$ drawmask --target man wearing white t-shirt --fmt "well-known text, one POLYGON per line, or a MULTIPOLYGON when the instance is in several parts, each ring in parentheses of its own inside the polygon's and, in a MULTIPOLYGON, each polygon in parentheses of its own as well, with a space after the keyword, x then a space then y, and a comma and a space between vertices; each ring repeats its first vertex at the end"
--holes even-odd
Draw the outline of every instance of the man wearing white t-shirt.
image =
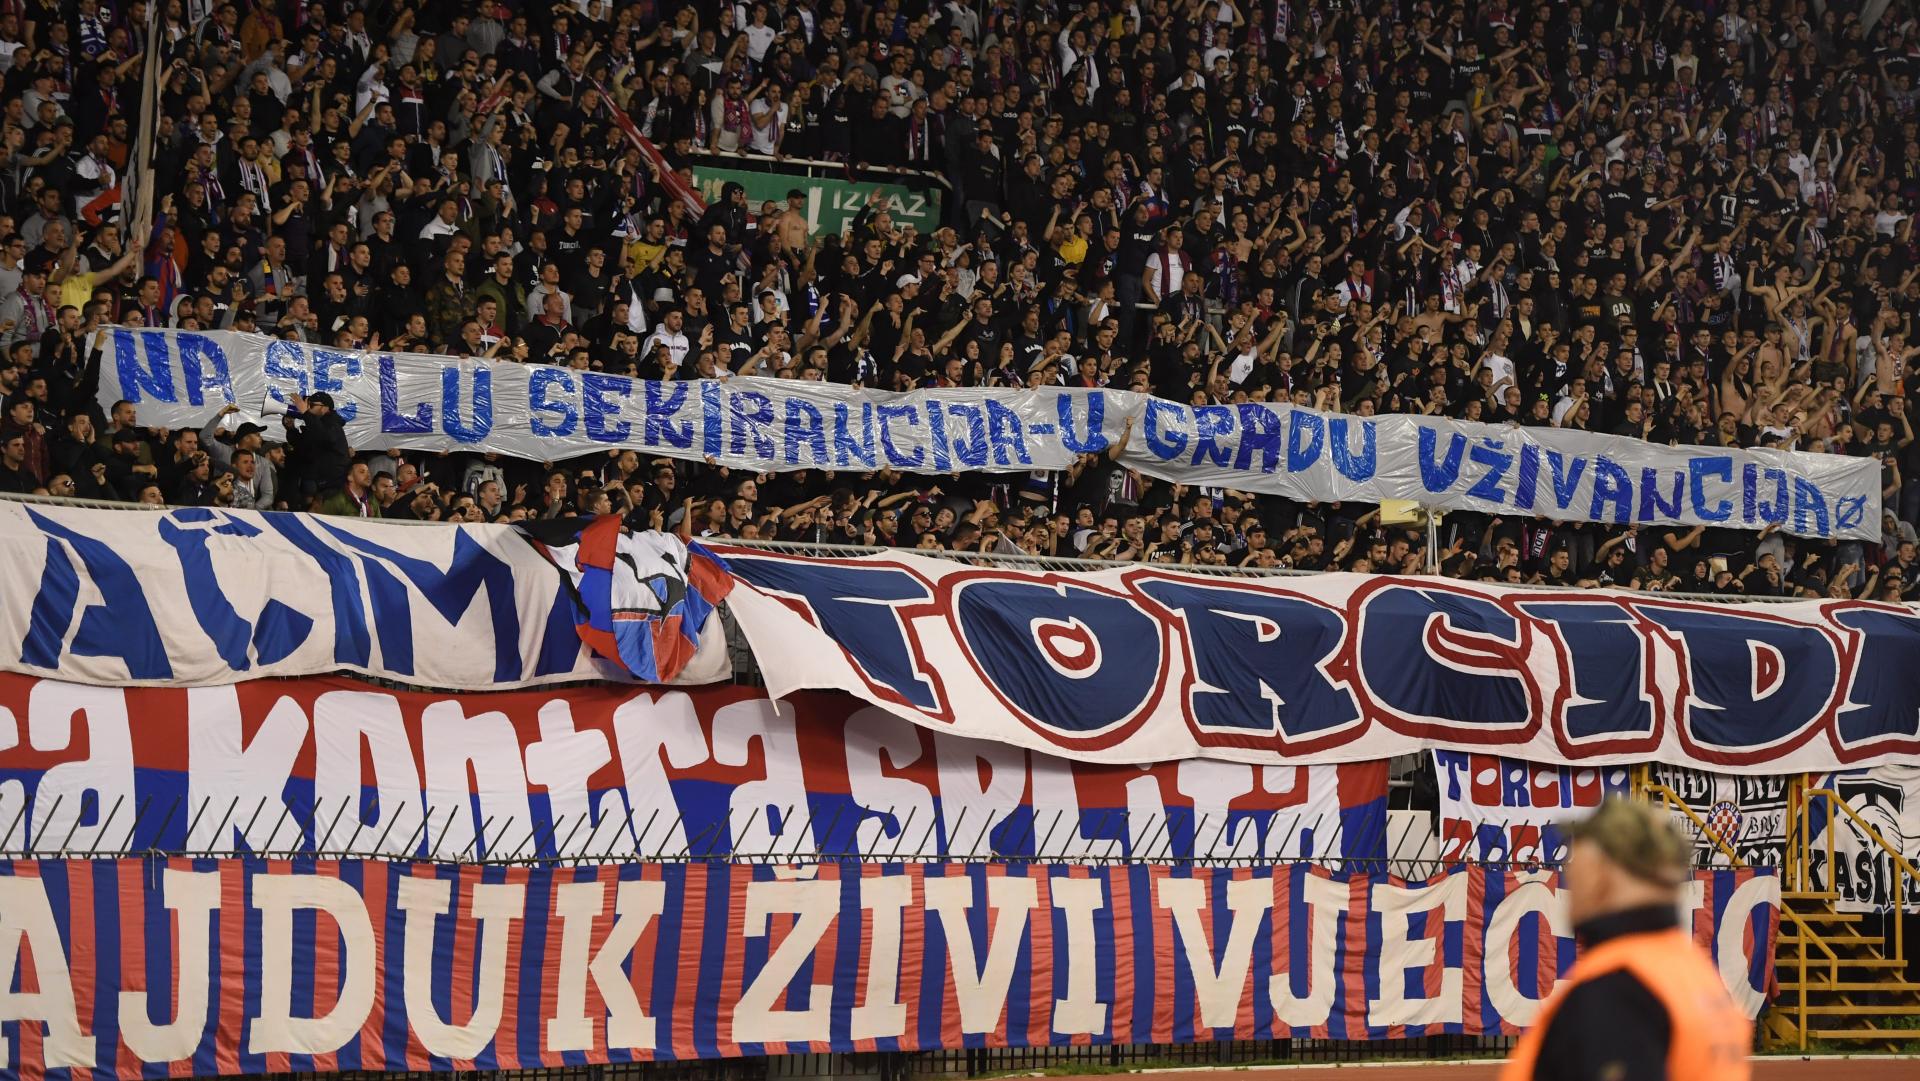
POLYGON ((1492 381, 1489 389, 1496 398, 1502 394, 1506 385, 1517 385, 1515 367, 1512 360, 1495 349, 1490 349, 1481 357, 1481 364, 1492 373, 1492 381))
POLYGON ((1191 261, 1182 248, 1184 233, 1177 225, 1165 230, 1161 247, 1146 258, 1145 281, 1149 298, 1157 304, 1163 298, 1177 295, 1183 280, 1191 270, 1191 261))
POLYGON ((755 65, 764 64, 768 49, 777 37, 777 29, 768 23, 768 10, 765 4, 757 3, 751 8, 750 21, 740 31, 746 38, 749 57, 755 65))
POLYGON ((1229 365, 1227 374, 1229 382, 1236 387, 1244 383, 1251 375, 1259 359, 1259 352, 1252 346, 1251 342, 1247 342, 1241 350, 1234 355, 1229 365))
POLYGON ((788 106, 782 102, 783 94, 779 84, 771 84, 749 102, 749 111, 751 128, 750 145, 753 153, 771 156, 778 154, 789 111, 788 106))

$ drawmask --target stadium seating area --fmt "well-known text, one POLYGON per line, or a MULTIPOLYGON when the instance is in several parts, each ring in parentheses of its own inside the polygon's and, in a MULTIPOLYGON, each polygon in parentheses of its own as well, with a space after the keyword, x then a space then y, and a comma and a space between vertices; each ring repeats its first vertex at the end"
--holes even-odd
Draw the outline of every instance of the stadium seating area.
POLYGON ((1906 4, 1608 0, 1526 9, 1503 0, 1358 6, 1343 0, 692 3, 210 3, 206 0, 31 0, 1 7, 0 492, 472 522, 610 512, 697 535, 1273 568, 1444 573, 1500 581, 1776 596, 1910 597, 1919 585, 1920 457, 1911 422, 1920 268, 1909 207, 1920 194, 1916 28, 1906 4), (90 333, 106 324, 252 330, 316 343, 554 363, 656 379, 774 376, 891 390, 933 386, 1113 386, 1190 402, 1282 401, 1363 415, 1402 412, 1625 435, 1658 443, 1781 448, 1878 458, 1886 512, 1878 545, 1703 527, 1649 529, 1455 513, 1429 554, 1425 532, 1384 525, 1376 508, 1168 485, 1094 455, 1060 474, 750 474, 621 451, 556 463, 353 447, 324 395, 300 402, 299 422, 226 417, 198 432, 147 428, 131 406, 96 407, 90 333), (901 169, 938 176, 945 221, 918 230, 876 194, 842 234, 810 229, 802 201, 758 203, 730 183, 695 211, 690 166, 755 158, 844 162, 848 185, 901 169), (161 40, 157 215, 137 237, 117 214, 151 25, 161 40))

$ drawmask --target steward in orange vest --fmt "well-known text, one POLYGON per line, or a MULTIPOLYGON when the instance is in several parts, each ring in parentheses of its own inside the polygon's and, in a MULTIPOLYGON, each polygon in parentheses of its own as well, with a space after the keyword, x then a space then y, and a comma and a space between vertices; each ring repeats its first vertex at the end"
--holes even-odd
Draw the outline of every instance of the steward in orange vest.
POLYGON ((1679 890, 1691 876, 1691 846, 1664 810, 1613 798, 1569 832, 1573 843, 1562 877, 1581 952, 1514 1051, 1499 1081, 1748 1081, 1751 1023, 1732 1001, 1712 959, 1678 925, 1679 890))

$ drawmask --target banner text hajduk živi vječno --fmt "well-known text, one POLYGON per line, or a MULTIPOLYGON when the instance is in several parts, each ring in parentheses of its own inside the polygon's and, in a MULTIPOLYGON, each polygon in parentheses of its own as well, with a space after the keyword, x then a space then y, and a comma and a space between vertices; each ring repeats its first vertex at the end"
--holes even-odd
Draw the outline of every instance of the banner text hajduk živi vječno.
MULTIPOLYGON (((1045 864, 825 864, 801 867, 700 862, 551 867, 230 860, 0 861, 0 1018, 0 1068, 34 1080, 59 1067, 136 1081, 161 1063, 184 1075, 502 1069, 774 1054, 1295 1038, 1400 1039, 1443 1034, 1511 1034, 1530 1023, 1577 953, 1554 875, 1465 868, 1424 881, 1335 874, 1298 862, 1238 868, 1045 864), (12 975, 31 962, 33 987, 14 991, 12 975)), ((1699 871, 1682 896, 1683 924, 1713 956, 1735 1001, 1752 1017, 1767 998, 1778 917, 1778 878, 1745 870, 1699 871)))

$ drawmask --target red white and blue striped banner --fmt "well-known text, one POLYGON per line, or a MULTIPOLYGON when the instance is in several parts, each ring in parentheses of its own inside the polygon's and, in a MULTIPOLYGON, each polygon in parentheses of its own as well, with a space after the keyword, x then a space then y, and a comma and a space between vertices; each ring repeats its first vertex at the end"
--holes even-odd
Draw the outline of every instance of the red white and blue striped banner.
MULTIPOLYGON (((544 868, 378 862, 52 861, 0 862, 0 1076, 60 1073, 130 1079, 283 1072, 492 1070, 768 1054, 1276 1038, 1392 1039, 1442 1033, 1509 1034, 1528 1023, 1576 951, 1551 876, 1470 868, 1423 882, 1331 873, 1303 864, 1242 868, 1012 864, 754 866, 683 862, 544 868)), ((1694 938, 1713 953, 1738 1002, 1756 1013, 1771 981, 1778 880, 1744 871, 1700 871, 1686 899, 1694 938)))
POLYGON ((372 856, 433 860, 752 858, 782 862, 817 856, 914 861, 998 858, 1035 862, 1240 860, 1385 860, 1388 780, 1386 762, 1260 766, 1201 759, 1134 767, 1081 762, 927 729, 843 695, 804 692, 776 702, 744 686, 675 690, 620 685, 452 695, 392 690, 354 679, 264 680, 198 688, 105 688, 0 673, 0 851, 15 856, 107 856, 127 853, 372 856))

